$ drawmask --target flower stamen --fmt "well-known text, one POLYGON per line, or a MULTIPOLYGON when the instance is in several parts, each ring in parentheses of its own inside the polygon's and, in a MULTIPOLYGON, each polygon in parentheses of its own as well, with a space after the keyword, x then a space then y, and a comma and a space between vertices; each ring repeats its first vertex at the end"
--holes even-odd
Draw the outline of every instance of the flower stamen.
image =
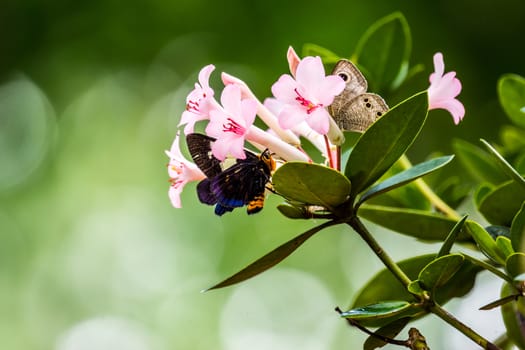
POLYGON ((197 113, 199 113, 199 101, 195 101, 191 100, 187 102, 186 106, 186 110, 190 112, 197 113))
POLYGON ((171 186, 176 189, 183 184, 184 181, 180 179, 175 178, 171 178, 167 181, 169 181, 171 186))
POLYGON ((244 135, 246 131, 246 129, 238 123, 231 118, 229 116, 227 119, 228 123, 223 124, 223 131, 226 132, 231 132, 238 135, 244 135))
POLYGON ((296 89, 295 87, 294 92, 299 96, 294 99, 297 101, 303 106, 307 108, 306 109, 307 114, 310 114, 318 108, 324 106, 321 104, 315 104, 311 101, 305 98, 299 93, 297 87, 296 89))

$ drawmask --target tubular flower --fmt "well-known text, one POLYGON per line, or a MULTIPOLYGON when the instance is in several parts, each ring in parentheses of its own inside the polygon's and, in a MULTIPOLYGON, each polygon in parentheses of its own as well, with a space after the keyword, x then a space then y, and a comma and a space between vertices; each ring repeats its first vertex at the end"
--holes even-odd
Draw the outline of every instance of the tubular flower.
POLYGON ((295 80, 291 75, 286 74, 281 76, 277 82, 273 84, 272 89, 273 96, 285 105, 278 116, 281 127, 286 129, 290 129, 305 120, 312 129, 321 134, 326 134, 329 129, 329 121, 331 117, 325 108, 333 102, 334 97, 338 95, 344 90, 345 83, 341 77, 332 75, 326 76, 322 62, 320 57, 305 57, 298 63, 295 76, 295 80))
POLYGON ((452 116, 456 125, 462 120, 465 114, 465 109, 463 105, 456 97, 461 91, 462 86, 460 81, 455 77, 456 73, 452 71, 444 74, 444 66, 443 55, 438 52, 433 57, 435 71, 429 76, 430 86, 428 90, 429 106, 429 110, 436 109, 446 109, 452 116))
POLYGON ((198 78, 199 82, 195 84, 195 88, 188 94, 186 101, 186 109, 182 114, 179 125, 185 125, 184 134, 193 133, 194 125, 197 121, 209 119, 209 114, 212 109, 216 107, 217 103, 214 98, 214 92, 209 85, 209 78, 216 66, 210 64, 202 68, 198 78))
POLYGON ((240 86, 236 84, 229 84, 224 89, 221 95, 221 100, 222 108, 214 109, 210 111, 210 121, 206 128, 206 133, 216 139, 212 147, 212 152, 215 157, 220 160, 224 160, 226 156, 230 155, 238 159, 245 159, 244 143, 248 130, 252 125, 255 119, 257 107, 257 101, 250 99, 242 99, 240 86))
POLYGON ((180 195, 184 187, 188 182, 195 181, 200 181, 206 177, 202 171, 193 163, 185 159, 180 150, 179 141, 179 135, 177 134, 169 151, 165 151, 166 155, 170 158, 168 165, 168 170, 170 186, 168 193, 168 195, 172 204, 175 208, 181 208, 181 202, 180 195))

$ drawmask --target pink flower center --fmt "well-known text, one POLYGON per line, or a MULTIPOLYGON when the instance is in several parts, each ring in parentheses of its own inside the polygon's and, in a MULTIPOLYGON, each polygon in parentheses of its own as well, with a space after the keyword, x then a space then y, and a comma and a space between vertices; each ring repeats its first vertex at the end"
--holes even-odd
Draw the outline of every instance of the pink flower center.
POLYGON ((297 88, 294 89, 294 92, 299 96, 294 99, 299 102, 301 106, 307 107, 306 108, 307 115, 308 114, 310 114, 316 109, 324 106, 321 104, 315 104, 311 101, 305 98, 298 92, 297 88))
POLYGON ((167 181, 169 181, 172 187, 177 188, 183 184, 183 180, 182 180, 175 178, 171 178, 167 181))
POLYGON ((170 168, 178 174, 182 174, 183 170, 184 164, 180 163, 178 164, 169 164, 170 168))
POLYGON ((182 174, 184 169, 184 164, 182 163, 170 163, 172 164, 168 164, 169 168, 177 174, 175 177, 171 178, 168 180, 170 183, 172 187, 177 188, 182 185, 184 181, 181 177, 182 174))
POLYGON ((206 93, 202 93, 202 97, 199 97, 194 100, 189 100, 186 105, 186 110, 193 113, 198 114, 200 113, 200 101, 204 100, 206 97, 206 93))
POLYGON ((230 132, 234 133, 238 135, 244 135, 246 131, 246 129, 238 123, 231 118, 227 118, 228 123, 223 124, 223 131, 226 132, 230 132))
POLYGON ((197 113, 199 112, 199 102, 197 101, 190 100, 186 105, 186 110, 190 112, 197 113))

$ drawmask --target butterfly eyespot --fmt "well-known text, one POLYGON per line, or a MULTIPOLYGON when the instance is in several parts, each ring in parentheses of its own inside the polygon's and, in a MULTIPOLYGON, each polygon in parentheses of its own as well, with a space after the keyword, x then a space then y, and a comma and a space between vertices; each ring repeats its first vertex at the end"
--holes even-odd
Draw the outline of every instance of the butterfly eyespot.
POLYGON ((382 113, 380 112, 378 112, 376 113, 378 117, 382 116, 382 113))
POLYGON ((366 107, 369 108, 371 108, 371 104, 370 103, 366 103, 366 107))
POLYGON ((369 102, 369 99, 368 98, 364 98, 364 102, 369 102))
POLYGON ((347 82, 349 80, 349 76, 345 73, 340 73, 337 75, 343 79, 343 81, 347 82))

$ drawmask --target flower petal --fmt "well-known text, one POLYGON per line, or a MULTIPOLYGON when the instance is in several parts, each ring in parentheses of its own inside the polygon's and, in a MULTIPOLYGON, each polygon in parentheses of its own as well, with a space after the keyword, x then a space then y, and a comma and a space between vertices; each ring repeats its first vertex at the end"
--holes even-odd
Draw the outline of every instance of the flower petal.
POLYGON ((198 79, 200 84, 203 89, 209 89, 211 90, 212 94, 212 95, 208 97, 213 97, 213 90, 210 89, 209 82, 210 74, 214 71, 215 67, 212 63, 202 68, 200 72, 199 71, 198 79))
POLYGON ((436 105, 435 105, 433 109, 444 109, 448 111, 453 117, 454 123, 457 125, 463 118, 465 114, 465 109, 463 105, 459 100, 455 99, 450 99, 441 102, 436 105))
POLYGON ((329 120, 330 116, 327 111, 323 108, 318 108, 312 112, 306 120, 308 124, 312 129, 320 134, 326 134, 329 129, 329 120))
POLYGON ((298 106, 294 105, 285 105, 282 109, 278 116, 280 126, 285 129, 290 129, 301 122, 305 121, 306 115, 302 109, 298 106))
POLYGON ((252 99, 245 99, 241 101, 241 115, 244 123, 244 127, 252 125, 254 123, 257 110, 257 101, 256 101, 252 99))
POLYGON ((230 114, 234 116, 241 116, 241 90, 239 85, 235 84, 228 84, 224 89, 221 95, 221 103, 224 109, 230 114))
POLYGON ((444 75, 444 66, 443 55, 437 52, 434 56, 434 60, 435 72, 429 76, 430 85, 427 91, 429 100, 429 110, 439 108, 447 110, 453 117, 454 123, 458 124, 464 116, 465 112, 463 104, 455 98, 461 92, 462 86, 460 80, 456 78, 456 72, 449 72, 444 75))
POLYGON ((302 59, 297 68, 296 75, 296 79, 299 86, 303 89, 304 97, 311 99, 312 92, 314 96, 319 88, 319 84, 325 77, 325 73, 323 65, 321 60, 319 56, 313 57, 309 56, 302 59))
POLYGON ((325 106, 331 105, 334 100, 335 96, 339 95, 344 89, 346 85, 343 79, 336 75, 332 75, 326 77, 320 82, 319 87, 318 101, 325 106))
POLYGON ((278 80, 278 81, 273 84, 271 88, 272 93, 276 98, 284 103, 295 103, 295 99, 297 95, 294 90, 297 88, 297 83, 289 74, 283 74, 278 80))
POLYGON ((437 52, 433 57, 434 69, 436 75, 438 76, 442 76, 444 72, 444 61, 443 56, 441 52, 437 52))
POLYGON ((181 208, 182 207, 181 203, 180 194, 182 193, 183 187, 184 186, 170 186, 168 193, 168 196, 173 207, 177 208, 181 208))
POLYGON ((295 77, 297 68, 301 60, 291 45, 288 49, 287 54, 287 58, 291 74, 295 77))

